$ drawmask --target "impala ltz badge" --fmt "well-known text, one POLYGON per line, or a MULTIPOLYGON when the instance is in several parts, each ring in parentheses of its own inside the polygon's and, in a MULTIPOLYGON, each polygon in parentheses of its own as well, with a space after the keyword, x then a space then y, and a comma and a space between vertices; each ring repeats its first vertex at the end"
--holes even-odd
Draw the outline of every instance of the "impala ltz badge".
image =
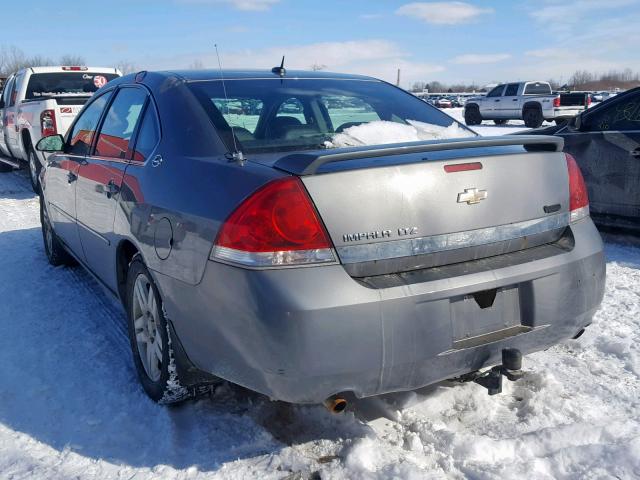
POLYGON ((464 192, 458 193, 457 202, 459 203, 476 204, 483 200, 487 198, 487 190, 480 190, 476 188, 471 188, 469 189, 465 189, 464 192))

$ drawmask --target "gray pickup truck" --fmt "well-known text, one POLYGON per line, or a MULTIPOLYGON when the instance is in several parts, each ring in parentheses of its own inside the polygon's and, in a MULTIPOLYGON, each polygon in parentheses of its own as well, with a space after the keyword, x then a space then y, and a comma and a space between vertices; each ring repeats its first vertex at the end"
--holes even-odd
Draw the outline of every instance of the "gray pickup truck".
POLYGON ((539 128, 545 120, 561 123, 585 110, 590 104, 590 97, 586 92, 554 94, 548 82, 532 81, 515 83, 501 84, 492 89, 486 96, 473 97, 466 102, 464 114, 466 124, 471 126, 480 124, 484 120, 492 120, 498 125, 504 124, 509 120, 524 120, 526 126, 530 128, 539 128))

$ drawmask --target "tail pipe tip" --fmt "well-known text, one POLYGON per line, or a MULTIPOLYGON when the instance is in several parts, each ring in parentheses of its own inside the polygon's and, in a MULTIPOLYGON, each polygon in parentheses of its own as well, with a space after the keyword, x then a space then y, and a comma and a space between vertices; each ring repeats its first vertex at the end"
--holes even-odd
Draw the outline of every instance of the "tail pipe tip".
POLYGON ((324 406, 333 414, 339 414, 344 412, 347 406, 347 400, 341 397, 334 396, 327 399, 323 402, 324 406))

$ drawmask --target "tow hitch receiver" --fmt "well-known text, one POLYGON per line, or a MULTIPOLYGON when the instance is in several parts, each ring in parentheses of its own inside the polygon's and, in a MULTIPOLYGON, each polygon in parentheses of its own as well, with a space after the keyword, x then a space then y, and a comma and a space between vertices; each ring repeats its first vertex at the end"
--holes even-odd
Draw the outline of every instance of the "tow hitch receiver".
POLYGON ((522 377, 523 373, 521 369, 522 363, 522 353, 517 349, 502 349, 502 365, 495 366, 487 372, 478 375, 473 378, 474 382, 486 388, 489 395, 494 395, 502 392, 502 376, 504 375, 508 380, 513 381, 517 380, 522 377))

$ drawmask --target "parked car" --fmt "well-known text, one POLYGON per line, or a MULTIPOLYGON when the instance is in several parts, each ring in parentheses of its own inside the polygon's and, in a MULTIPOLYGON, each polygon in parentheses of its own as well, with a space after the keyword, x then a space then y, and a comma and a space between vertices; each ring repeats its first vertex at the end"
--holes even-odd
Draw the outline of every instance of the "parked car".
POLYGON ((450 99, 445 97, 439 97, 441 98, 437 98, 434 102, 434 105, 439 108, 452 108, 452 103, 450 99))
POLYGON ((590 96, 585 93, 571 93, 553 94, 550 84, 546 82, 529 82, 502 84, 495 87, 485 96, 472 97, 466 101, 464 113, 465 123, 471 126, 480 124, 484 120, 492 120, 498 125, 504 124, 509 120, 524 120, 526 126, 530 128, 539 128, 545 120, 561 123, 584 110, 590 105, 590 96))
POLYGON ((51 154, 41 174, 41 215, 45 251, 51 265, 80 262, 121 300, 126 310, 134 362, 144 389, 153 400, 169 403, 193 396, 221 378, 280 400, 299 403, 324 402, 337 412, 349 394, 361 397, 416 388, 456 376, 492 384, 501 374, 475 372, 500 363, 513 373, 520 367, 502 357, 537 351, 580 334, 590 322, 603 297, 605 274, 602 241, 588 214, 588 199, 575 161, 561 153, 562 141, 555 137, 479 137, 447 115, 401 89, 368 77, 320 72, 285 72, 277 67, 276 73, 246 71, 218 71, 144 72, 111 81, 86 104, 66 134, 44 137, 36 147, 51 154), (388 128, 387 121, 409 129, 409 121, 430 124, 435 131, 456 131, 461 138, 332 149, 324 143, 353 122, 348 104, 366 105, 371 129, 388 128), (258 121, 216 108, 221 99, 261 104, 258 121), (303 106, 303 121, 280 108, 293 101, 303 106))
POLYGON ((58 133, 65 134, 68 127, 89 97, 102 86, 111 80, 120 76, 120 72, 113 68, 101 68, 78 66, 61 66, 57 67, 35 67, 25 68, 13 74, 7 79, 0 103, 0 152, 4 157, 0 156, 0 171, 7 171, 21 167, 21 162, 27 162, 32 186, 36 194, 39 190, 38 177, 44 157, 36 153, 34 146, 42 137, 58 133))
POLYGON ((591 212, 596 223, 601 226, 618 227, 640 231, 640 88, 635 88, 604 101, 572 119, 564 125, 524 132, 526 134, 556 135, 564 139, 564 150, 575 157, 582 172, 588 189, 591 212))

